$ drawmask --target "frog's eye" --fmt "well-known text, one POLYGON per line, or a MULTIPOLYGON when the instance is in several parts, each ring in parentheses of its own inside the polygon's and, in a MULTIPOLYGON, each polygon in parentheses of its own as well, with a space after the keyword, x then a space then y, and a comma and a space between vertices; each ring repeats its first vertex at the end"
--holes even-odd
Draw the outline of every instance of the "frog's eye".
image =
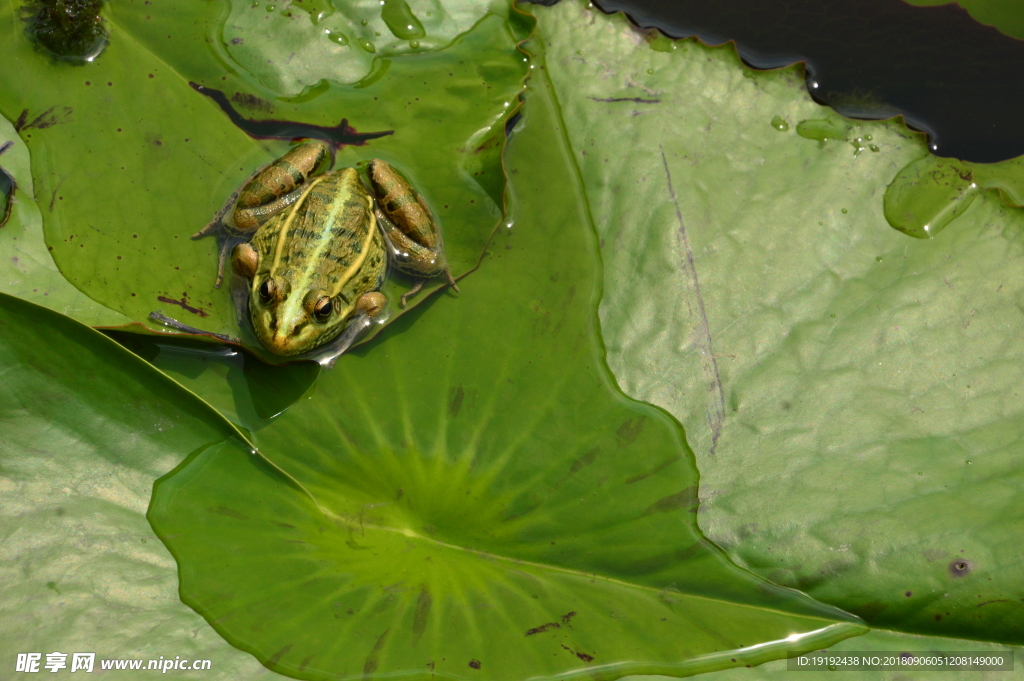
POLYGON ((324 296, 319 299, 314 307, 314 317, 319 322, 324 324, 333 312, 333 304, 330 298, 324 296))
POLYGON ((259 287, 258 292, 261 302, 265 304, 269 303, 273 299, 276 287, 272 279, 267 279, 259 287))

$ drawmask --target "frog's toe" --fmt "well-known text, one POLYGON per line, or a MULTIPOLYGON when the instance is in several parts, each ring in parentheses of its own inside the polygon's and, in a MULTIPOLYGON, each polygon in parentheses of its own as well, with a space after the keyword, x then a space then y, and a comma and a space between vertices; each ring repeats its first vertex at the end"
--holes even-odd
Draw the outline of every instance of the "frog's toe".
POLYGON ((448 282, 452 289, 456 292, 461 292, 449 268, 444 271, 448 282))
POLYGON ((408 299, 416 296, 423 287, 426 280, 420 279, 411 289, 401 296, 400 304, 403 309, 407 308, 407 301, 408 299))

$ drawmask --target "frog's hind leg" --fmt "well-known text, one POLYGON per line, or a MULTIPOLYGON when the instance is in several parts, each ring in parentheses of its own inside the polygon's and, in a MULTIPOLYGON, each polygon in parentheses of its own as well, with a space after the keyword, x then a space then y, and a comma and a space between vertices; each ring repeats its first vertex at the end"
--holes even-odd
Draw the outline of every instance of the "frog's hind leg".
POLYGON ((398 227, 379 209, 375 210, 378 224, 383 232, 388 249, 390 261, 398 271, 417 278, 415 285, 401 297, 400 305, 403 309, 407 307, 407 301, 419 293, 428 279, 439 276, 443 274, 454 291, 461 292, 441 249, 433 250, 422 245, 411 238, 398 227))

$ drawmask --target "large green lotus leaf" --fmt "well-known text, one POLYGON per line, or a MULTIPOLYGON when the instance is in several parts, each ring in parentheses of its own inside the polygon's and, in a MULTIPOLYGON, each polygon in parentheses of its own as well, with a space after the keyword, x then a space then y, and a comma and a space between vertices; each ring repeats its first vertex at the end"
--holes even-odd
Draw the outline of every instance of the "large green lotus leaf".
MULTIPOLYGON (((956 0, 956 4, 964 9, 978 22, 987 25, 993 26, 1005 35, 1024 40, 1024 3, 1019 0, 956 0)), ((912 5, 919 6, 934 6, 951 4, 952 0, 902 0, 912 5)))
POLYGON ((207 678, 225 681, 280 678, 247 654, 233 648, 179 599, 175 563, 145 520, 154 479, 175 467, 190 451, 238 437, 235 430, 200 400, 97 332, 39 306, 0 294, 0 487, 0 650, 5 678, 11 678, 18 652, 95 652, 98 659, 209 659, 212 669, 201 672, 168 672, 166 678, 207 678))
MULTIPOLYGON (((507 21, 491 13, 447 49, 391 59, 373 83, 325 87, 299 100, 283 101, 223 68, 210 34, 219 25, 215 3, 188 13, 177 3, 125 3, 110 20, 111 44, 95 62, 82 68, 54 62, 32 48, 14 17, 14 3, 3 3, 5 40, 0 43, 0 57, 13 66, 0 72, 0 113, 20 122, 19 130, 32 155, 32 173, 45 225, 46 241, 61 272, 91 298, 140 322, 156 309, 200 329, 234 336, 239 333, 227 286, 215 291, 216 243, 212 238, 192 242, 188 237, 206 223, 253 169, 285 151, 285 142, 258 143, 236 128, 218 105, 188 85, 192 81, 219 90, 244 119, 292 121, 331 128, 345 117, 352 130, 385 134, 361 146, 345 146, 337 153, 339 166, 380 156, 404 171, 430 203, 445 231, 447 256, 457 277, 474 267, 501 214, 503 179, 500 164, 504 119, 515 105, 526 63, 507 21)), ((386 289, 392 299, 409 284, 400 280, 386 289)))
POLYGON ((283 96, 295 96, 326 79, 341 83, 356 83, 371 74, 372 69, 383 59, 445 48, 489 12, 507 14, 509 4, 498 0, 490 3, 477 1, 401 0, 304 0, 286 1, 233 0, 220 35, 227 53, 233 61, 267 88, 283 96))
POLYGON ((900 121, 863 122, 843 119, 810 101, 799 67, 761 73, 744 68, 731 48, 709 48, 692 41, 649 40, 621 16, 607 17, 569 2, 536 12, 551 45, 547 65, 601 242, 605 281, 600 317, 611 369, 627 394, 663 407, 684 423, 701 472, 699 525, 735 561, 770 579, 862 616, 872 625, 900 631, 1018 643, 1024 640, 1024 566, 1020 533, 1024 510, 1021 436, 1024 431, 1024 334, 1024 213, 1004 206, 993 192, 981 193, 957 221, 932 240, 912 239, 888 227, 882 211, 886 185, 900 169, 927 154, 922 137, 907 131, 900 121), (841 120, 852 142, 794 134, 801 122, 841 120))
POLYGON ((680 427, 661 411, 621 397, 604 366, 595 313, 599 293, 596 247, 550 95, 541 80, 507 157, 516 221, 490 244, 488 257, 458 298, 441 297, 405 316, 319 377, 315 389, 253 435, 262 455, 294 479, 292 483, 233 447, 210 447, 157 485, 149 518, 179 561, 183 597, 229 640, 254 654, 272 669, 306 679, 385 678, 394 675, 467 679, 583 678, 614 679, 629 673, 689 674, 778 658, 788 650, 821 647, 864 630, 852 619, 794 592, 756 581, 724 560, 694 527, 697 476, 680 427))
POLYGON ((41 214, 35 201, 28 149, 18 135, 10 121, 0 117, 0 148, 5 149, 0 155, 0 171, 13 182, 9 219, 0 228, 0 291, 46 306, 73 317, 87 317, 96 325, 120 325, 129 321, 126 317, 97 303, 70 284, 59 272, 51 257, 44 240, 41 214))

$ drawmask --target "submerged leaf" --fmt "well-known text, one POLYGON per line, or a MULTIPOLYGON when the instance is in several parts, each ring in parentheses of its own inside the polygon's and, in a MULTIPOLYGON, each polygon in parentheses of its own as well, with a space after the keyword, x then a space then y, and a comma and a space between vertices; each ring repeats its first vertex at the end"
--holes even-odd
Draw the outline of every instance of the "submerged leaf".
POLYGON ((278 96, 295 97, 327 80, 351 85, 362 81, 395 57, 444 49, 489 13, 508 14, 508 4, 501 2, 414 0, 363 0, 334 3, 329 0, 315 0, 305 3, 271 0, 232 0, 220 35, 228 55, 245 71, 278 96))
POLYGON ((236 431, 208 406, 142 361, 93 330, 45 308, 0 294, 0 427, 0 528, 0 589, 4 609, 0 622, 0 655, 11 672, 19 652, 96 652, 95 671, 99 673, 103 659, 158 660, 212 660, 212 668, 201 675, 219 681, 280 678, 260 666, 249 654, 232 648, 180 600, 174 561, 144 519, 154 479, 172 469, 191 450, 238 436, 236 431))

